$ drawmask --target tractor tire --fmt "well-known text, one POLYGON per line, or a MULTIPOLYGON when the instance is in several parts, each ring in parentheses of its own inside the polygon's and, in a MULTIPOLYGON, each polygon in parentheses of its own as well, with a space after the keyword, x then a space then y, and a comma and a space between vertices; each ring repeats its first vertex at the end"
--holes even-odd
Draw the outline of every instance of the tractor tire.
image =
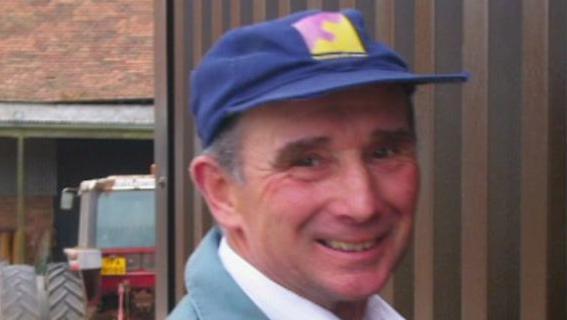
POLYGON ((49 320, 82 320, 87 318, 87 302, 86 293, 83 281, 79 273, 69 270, 67 263, 54 263, 48 265, 44 279, 49 309, 49 320))
POLYGON ((0 314, 3 320, 40 320, 40 305, 38 300, 35 269, 31 266, 23 265, 8 265, 0 268, 0 314))

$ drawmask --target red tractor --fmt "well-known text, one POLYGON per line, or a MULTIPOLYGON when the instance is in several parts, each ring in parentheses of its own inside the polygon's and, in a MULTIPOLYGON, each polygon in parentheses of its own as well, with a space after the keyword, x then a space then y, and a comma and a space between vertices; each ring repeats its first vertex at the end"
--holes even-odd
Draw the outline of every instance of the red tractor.
POLYGON ((71 209, 75 196, 80 196, 79 238, 77 247, 64 249, 70 263, 51 263, 39 272, 32 265, 10 265, 0 261, 0 319, 7 319, 53 320, 86 319, 154 319, 154 296, 155 278, 154 265, 155 243, 155 215, 154 196, 155 182, 153 176, 111 176, 106 178, 86 181, 82 182, 78 190, 65 189, 61 199, 62 208, 71 209))
POLYGON ((78 190, 64 189, 61 201, 62 208, 70 209, 75 194, 80 196, 79 234, 77 247, 64 249, 71 271, 79 272, 83 280, 88 305, 97 312, 89 311, 93 318, 143 319, 150 319, 154 317, 155 260, 155 180, 153 176, 145 175, 132 175, 130 176, 110 176, 106 178, 83 181, 78 190))

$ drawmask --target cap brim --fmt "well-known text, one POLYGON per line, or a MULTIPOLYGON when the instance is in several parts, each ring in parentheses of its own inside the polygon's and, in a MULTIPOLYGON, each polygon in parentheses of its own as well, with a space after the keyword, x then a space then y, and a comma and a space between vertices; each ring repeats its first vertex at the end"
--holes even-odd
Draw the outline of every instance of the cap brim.
POLYGON ((239 113, 247 110, 267 103, 285 100, 304 99, 312 98, 333 92, 355 87, 373 84, 390 83, 412 84, 419 85, 433 83, 447 83, 464 82, 468 80, 469 74, 465 72, 450 74, 417 74, 402 72, 366 69, 362 70, 353 70, 340 72, 322 73, 314 74, 309 77, 295 81, 289 83, 260 94, 229 109, 228 113, 239 113))

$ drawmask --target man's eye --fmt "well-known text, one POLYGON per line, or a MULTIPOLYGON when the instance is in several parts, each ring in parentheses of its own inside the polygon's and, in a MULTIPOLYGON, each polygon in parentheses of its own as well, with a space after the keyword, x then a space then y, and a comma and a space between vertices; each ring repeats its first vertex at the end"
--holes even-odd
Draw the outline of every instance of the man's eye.
POLYGON ((380 147, 373 150, 371 156, 376 159, 379 159, 391 157, 397 153, 395 149, 390 147, 380 147))
POLYGON ((292 165, 296 167, 313 167, 317 166, 321 164, 321 160, 319 157, 315 156, 304 156, 306 157, 299 158, 292 162, 292 165))

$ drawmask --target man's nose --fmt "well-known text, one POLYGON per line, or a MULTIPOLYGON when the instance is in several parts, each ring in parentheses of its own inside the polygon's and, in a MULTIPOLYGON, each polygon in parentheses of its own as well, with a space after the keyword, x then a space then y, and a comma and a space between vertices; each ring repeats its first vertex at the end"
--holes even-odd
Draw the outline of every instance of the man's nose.
POLYGON ((357 223, 365 222, 374 218, 384 210, 385 206, 385 202, 383 196, 380 192, 379 182, 368 167, 361 161, 357 161, 346 166, 340 175, 340 183, 341 187, 338 188, 336 195, 337 201, 336 213, 347 219, 357 223))

